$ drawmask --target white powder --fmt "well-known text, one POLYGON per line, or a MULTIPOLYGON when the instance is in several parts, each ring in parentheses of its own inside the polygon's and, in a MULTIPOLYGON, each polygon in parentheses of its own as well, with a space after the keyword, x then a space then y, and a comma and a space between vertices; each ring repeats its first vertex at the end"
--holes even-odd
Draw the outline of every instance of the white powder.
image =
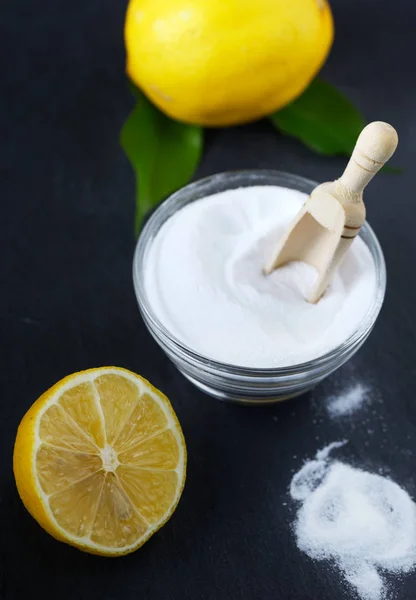
POLYGON ((236 365, 265 368, 291 365, 310 360, 333 349, 352 334, 364 317, 375 294, 376 280, 374 263, 369 250, 361 239, 356 239, 323 298, 315 306, 304 300, 316 277, 316 270, 303 263, 292 263, 265 276, 262 269, 291 220, 306 199, 306 195, 294 190, 271 186, 257 186, 226 191, 189 204, 169 219, 159 231, 147 253, 144 277, 145 289, 156 316, 173 335, 193 350, 209 358, 236 365))
POLYGON ((351 415, 362 407, 364 403, 368 401, 369 393, 369 388, 360 382, 354 384, 344 392, 330 397, 327 402, 327 409, 330 416, 335 418, 348 415, 351 415))
POLYGON ((416 506, 406 491, 387 478, 360 470, 330 459, 329 452, 346 442, 335 442, 317 454, 315 460, 308 461, 292 480, 290 490, 291 497, 302 502, 297 515, 295 530, 298 547, 312 558, 318 560, 329 560, 341 570, 345 578, 363 600, 387 600, 387 586, 382 574, 389 572, 398 575, 412 570, 416 564, 416 506))

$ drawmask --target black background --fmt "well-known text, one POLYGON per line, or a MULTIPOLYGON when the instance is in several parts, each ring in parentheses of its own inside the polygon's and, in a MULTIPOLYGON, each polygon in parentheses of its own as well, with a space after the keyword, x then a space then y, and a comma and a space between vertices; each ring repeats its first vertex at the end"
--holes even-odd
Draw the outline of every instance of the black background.
MULTIPOLYGON (((352 464, 388 474, 416 498, 415 460, 416 410, 414 385, 416 320, 415 231, 416 86, 414 65, 416 9, 410 0, 332 0, 338 35, 324 74, 352 98, 369 119, 389 120, 399 131, 401 145, 393 162, 406 170, 402 175, 380 174, 371 185, 366 196, 369 220, 383 245, 388 269, 388 288, 384 307, 370 340, 352 361, 314 391, 313 395, 266 409, 229 406, 203 395, 177 373, 148 334, 138 313, 131 278, 134 178, 117 140, 119 131, 134 102, 125 85, 122 31, 126 2, 118 0, 3 0, 1 7, 1 116, 0 323, 1 430, 0 441, 1 491, 1 553, 0 600, 18 600, 42 594, 44 599, 111 600, 149 599, 288 600, 350 598, 355 596, 329 566, 311 561, 297 550, 291 529, 295 508, 286 494, 292 473, 321 446, 344 437, 351 442, 338 454, 352 464), (32 402, 50 385, 72 371, 109 364, 124 366, 142 374, 169 395, 182 423, 189 450, 187 487, 174 517, 142 550, 125 558, 113 560, 90 556, 52 540, 25 511, 16 493, 11 466, 13 443, 18 423, 32 402), (325 411, 325 397, 357 379, 372 386, 372 405, 351 418, 331 421, 325 411)), ((279 136, 266 121, 249 126, 207 132, 205 153, 197 176, 238 168, 279 168, 321 181, 337 177, 346 161, 319 158, 295 141, 279 136)), ((398 598, 414 600, 416 574, 392 583, 398 598)))

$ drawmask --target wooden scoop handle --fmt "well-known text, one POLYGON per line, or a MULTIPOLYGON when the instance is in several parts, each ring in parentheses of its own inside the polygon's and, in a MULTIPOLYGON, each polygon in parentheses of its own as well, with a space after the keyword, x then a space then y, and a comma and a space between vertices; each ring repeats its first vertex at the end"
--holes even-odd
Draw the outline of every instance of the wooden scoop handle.
POLYGON ((346 189, 356 194, 361 194, 364 189, 374 176, 390 158, 396 149, 398 142, 398 136, 396 131, 390 124, 380 121, 376 121, 371 123, 364 128, 359 136, 349 162, 344 173, 339 181, 346 189))

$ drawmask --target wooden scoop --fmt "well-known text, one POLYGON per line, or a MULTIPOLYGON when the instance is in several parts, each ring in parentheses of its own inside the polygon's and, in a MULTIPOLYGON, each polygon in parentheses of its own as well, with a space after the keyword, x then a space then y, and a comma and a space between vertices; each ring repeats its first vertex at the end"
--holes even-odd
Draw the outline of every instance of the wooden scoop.
POLYGON ((307 298, 309 302, 316 303, 323 294, 336 269, 340 264, 345 254, 364 222, 366 212, 362 197, 363 190, 373 177, 393 154, 398 144, 397 131, 390 125, 383 122, 372 122, 364 128, 357 141, 351 157, 342 176, 333 182, 326 182, 316 187, 295 218, 276 250, 271 261, 264 269, 266 274, 291 261, 303 261, 315 267, 318 272, 318 278, 307 298))

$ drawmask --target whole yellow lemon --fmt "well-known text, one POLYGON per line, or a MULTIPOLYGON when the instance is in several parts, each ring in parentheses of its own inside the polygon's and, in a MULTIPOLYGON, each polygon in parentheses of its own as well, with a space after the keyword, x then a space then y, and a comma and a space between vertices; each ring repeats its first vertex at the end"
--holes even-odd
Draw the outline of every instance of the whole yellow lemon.
POLYGON ((224 126, 256 120, 279 109, 301 94, 316 74, 326 58, 333 39, 333 24, 331 10, 326 0, 130 0, 126 16, 125 31, 128 75, 163 112, 180 121, 210 126, 224 126))

